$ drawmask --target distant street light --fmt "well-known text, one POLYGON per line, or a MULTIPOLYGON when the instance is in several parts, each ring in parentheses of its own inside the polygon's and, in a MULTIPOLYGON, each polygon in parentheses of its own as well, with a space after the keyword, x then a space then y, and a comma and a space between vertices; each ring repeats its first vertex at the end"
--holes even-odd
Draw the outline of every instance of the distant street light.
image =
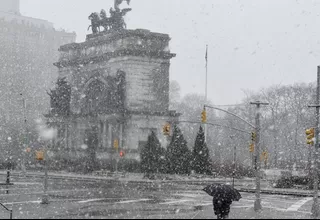
POLYGON ((234 183, 236 168, 236 145, 233 140, 233 138, 236 136, 234 135, 230 135, 230 137, 232 141, 233 147, 234 147, 233 150, 233 171, 232 178, 233 178, 232 182, 232 186, 234 187, 234 183))

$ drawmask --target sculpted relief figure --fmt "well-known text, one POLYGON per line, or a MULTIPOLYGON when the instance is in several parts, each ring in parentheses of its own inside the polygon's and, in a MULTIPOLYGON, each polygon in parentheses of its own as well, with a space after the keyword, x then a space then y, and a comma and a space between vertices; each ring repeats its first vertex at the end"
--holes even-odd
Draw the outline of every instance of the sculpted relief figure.
MULTIPOLYGON (((124 16, 133 9, 129 8, 120 9, 119 6, 124 0, 115 0, 114 9, 111 7, 109 11, 110 15, 110 17, 108 17, 106 12, 103 8, 101 11, 99 16, 99 14, 95 12, 93 13, 89 16, 89 20, 91 20, 91 24, 88 29, 89 31, 90 27, 91 27, 93 35, 100 32, 100 29, 101 25, 104 29, 104 31, 125 29, 126 27, 125 21, 124 20, 124 16)), ((129 6, 130 0, 125 0, 129 6)))

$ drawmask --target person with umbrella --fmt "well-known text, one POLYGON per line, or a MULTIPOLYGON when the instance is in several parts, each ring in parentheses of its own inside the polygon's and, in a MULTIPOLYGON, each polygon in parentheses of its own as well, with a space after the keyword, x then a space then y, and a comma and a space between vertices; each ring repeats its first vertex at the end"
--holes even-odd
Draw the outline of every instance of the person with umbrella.
POLYGON ((217 215, 217 219, 227 219, 230 211, 230 207, 232 203, 232 201, 238 201, 242 198, 241 197, 240 193, 235 189, 229 185, 215 183, 217 184, 212 184, 207 186, 202 190, 206 192, 206 193, 213 197, 213 207, 215 215, 217 215))

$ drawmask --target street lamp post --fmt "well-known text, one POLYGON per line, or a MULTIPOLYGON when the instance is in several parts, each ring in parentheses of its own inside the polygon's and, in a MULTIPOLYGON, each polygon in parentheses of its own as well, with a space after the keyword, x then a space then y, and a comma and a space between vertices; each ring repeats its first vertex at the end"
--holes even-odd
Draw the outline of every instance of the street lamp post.
POLYGON ((23 96, 23 93, 20 93, 20 95, 22 99, 22 106, 24 125, 24 130, 23 141, 22 148, 23 146, 22 153, 22 162, 21 160, 22 166, 22 172, 25 177, 26 173, 26 155, 25 151, 27 146, 27 125, 26 108, 26 100, 23 96))
MULTIPOLYGON (((233 169, 232 180, 233 178, 232 183, 233 188, 234 186, 235 175, 236 169, 236 145, 233 141, 232 144, 233 142, 233 169)), ((234 136, 235 135, 230 135, 231 140, 233 140, 234 136)))
POLYGON ((313 184, 314 192, 312 210, 311 210, 313 219, 314 218, 318 218, 320 214, 319 211, 318 193, 319 177, 319 129, 320 131, 319 124, 320 96, 320 66, 318 66, 317 69, 317 85, 316 104, 314 105, 310 105, 307 107, 315 107, 316 109, 316 117, 315 136, 315 146, 314 165, 314 171, 313 169, 314 175, 313 184))

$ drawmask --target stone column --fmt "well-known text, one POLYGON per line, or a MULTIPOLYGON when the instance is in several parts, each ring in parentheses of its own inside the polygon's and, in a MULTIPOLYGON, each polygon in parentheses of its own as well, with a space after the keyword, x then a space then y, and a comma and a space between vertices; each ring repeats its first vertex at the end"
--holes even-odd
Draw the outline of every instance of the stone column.
POLYGON ((113 148, 112 145, 113 147, 112 133, 113 127, 111 123, 108 123, 108 139, 107 143, 108 141, 106 148, 107 146, 107 149, 110 153, 110 160, 112 160, 112 152, 113 148))
POLYGON ((68 128, 68 124, 64 124, 63 127, 64 125, 65 133, 65 148, 68 149, 69 149, 69 137, 68 132, 69 134, 68 128))
POLYGON ((97 152, 101 150, 102 147, 100 146, 103 146, 103 122, 99 121, 98 122, 98 128, 97 132, 98 136, 98 141, 97 152))
POLYGON ((122 149, 124 148, 123 141, 123 125, 121 122, 119 125, 119 148, 122 149))
POLYGON ((102 135, 102 145, 104 150, 106 149, 107 145, 107 122, 105 121, 103 122, 102 135))

